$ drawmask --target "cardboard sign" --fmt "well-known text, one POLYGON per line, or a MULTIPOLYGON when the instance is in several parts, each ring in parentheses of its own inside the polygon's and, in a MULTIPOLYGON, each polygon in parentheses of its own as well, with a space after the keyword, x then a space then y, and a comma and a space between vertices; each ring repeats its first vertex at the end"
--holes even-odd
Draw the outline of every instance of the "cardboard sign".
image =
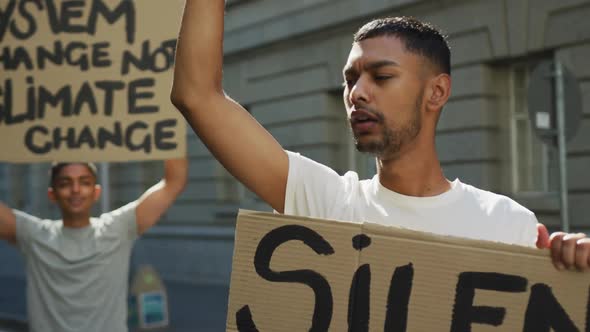
POLYGON ((227 323, 227 331, 417 331, 528 331, 590 331, 589 294, 590 274, 571 271, 557 271, 551 264, 548 251, 489 242, 446 237, 366 223, 350 223, 245 211, 240 211, 237 224, 227 323))
POLYGON ((32 0, 28 1, 6 0, 0 3, 0 113, 0 161, 24 162, 47 161, 115 161, 165 159, 185 155, 185 121, 169 101, 176 39, 182 10, 182 1, 143 0, 139 1, 111 0, 78 1, 72 0, 32 0))

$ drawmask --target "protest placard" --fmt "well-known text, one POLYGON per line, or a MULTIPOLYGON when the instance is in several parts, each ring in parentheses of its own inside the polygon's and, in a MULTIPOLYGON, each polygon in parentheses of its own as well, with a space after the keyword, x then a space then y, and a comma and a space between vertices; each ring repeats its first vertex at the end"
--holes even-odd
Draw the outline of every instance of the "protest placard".
POLYGON ((36 0, 26 1, 9 0, 0 2, 0 126, 0 160, 13 162, 60 161, 119 161, 175 158, 185 154, 186 132, 184 119, 174 109, 169 99, 176 41, 182 9, 182 1, 143 0, 139 1, 117 0, 78 1, 74 0, 36 0))
POLYGON ((240 210, 237 225, 226 331, 394 331, 450 331, 454 332, 477 331, 590 331, 589 297, 590 277, 585 273, 556 270, 550 262, 549 251, 510 245, 441 236, 374 224, 331 221, 240 210))

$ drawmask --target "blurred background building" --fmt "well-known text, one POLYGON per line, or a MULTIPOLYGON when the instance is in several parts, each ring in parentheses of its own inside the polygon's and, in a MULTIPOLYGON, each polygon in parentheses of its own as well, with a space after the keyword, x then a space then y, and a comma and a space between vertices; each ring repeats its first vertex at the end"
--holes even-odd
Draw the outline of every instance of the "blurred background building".
MULTIPOLYGON (((445 176, 512 197, 536 213, 539 220, 554 230, 560 226, 558 165, 556 152, 544 145, 534 136, 527 109, 527 88, 531 70, 540 61, 557 57, 573 72, 579 81, 583 97, 583 118, 576 136, 568 144, 569 201, 572 230, 590 232, 590 38, 590 1, 566 0, 227 0, 224 83, 227 92, 246 107, 278 140, 287 149, 299 152, 341 172, 353 169, 366 178, 374 174, 374 160, 355 151, 349 132, 342 103, 342 69, 350 49, 353 33, 367 20, 381 16, 411 15, 435 24, 447 33, 452 50, 452 95, 438 126, 437 145, 445 176)), ((270 210, 267 206, 235 180, 210 154, 189 129, 190 182, 185 192, 161 222, 137 242, 132 258, 132 271, 142 263, 155 266, 168 287, 172 331, 224 331, 230 277, 235 217, 238 209, 270 210)), ((46 198, 48 164, 18 165, 1 164, 0 169, 0 200, 13 207, 41 216, 57 218, 59 214, 46 198)), ((110 206, 114 208, 133 200, 162 176, 161 162, 109 164, 110 206)), ((25 319, 23 261, 16 250, 2 242, 0 250, 0 316, 25 319)))

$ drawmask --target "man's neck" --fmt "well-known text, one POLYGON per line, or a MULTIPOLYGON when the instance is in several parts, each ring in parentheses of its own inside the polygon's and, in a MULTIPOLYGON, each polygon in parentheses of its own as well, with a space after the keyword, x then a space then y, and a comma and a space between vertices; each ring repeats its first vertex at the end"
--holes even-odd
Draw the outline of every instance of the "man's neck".
POLYGON ((404 195, 419 197, 435 196, 450 190, 451 186, 449 181, 445 177, 443 173, 434 146, 430 149, 418 149, 416 148, 401 154, 397 158, 385 159, 377 158, 377 170, 381 184, 388 189, 404 195))

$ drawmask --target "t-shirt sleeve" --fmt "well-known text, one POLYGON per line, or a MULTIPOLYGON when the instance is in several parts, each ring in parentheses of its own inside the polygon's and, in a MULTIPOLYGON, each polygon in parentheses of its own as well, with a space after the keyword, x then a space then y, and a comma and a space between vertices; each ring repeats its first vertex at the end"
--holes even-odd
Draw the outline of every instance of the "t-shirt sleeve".
POLYGON ((138 238, 137 224, 136 219, 136 213, 137 201, 133 201, 117 209, 102 215, 101 219, 105 220, 109 223, 111 223, 112 229, 116 230, 122 238, 132 242, 138 238))
POLYGON ((530 211, 526 211, 528 212, 525 217, 524 224, 524 231, 522 232, 521 243, 524 246, 536 248, 536 244, 538 236, 538 232, 537 227, 538 221, 534 213, 530 211))
POLYGON ((41 220, 37 217, 28 214, 22 211, 14 209, 13 212, 16 218, 16 238, 17 246, 21 252, 27 252, 31 241, 34 237, 39 231, 41 220))
MULTIPOLYGON (((300 155, 300 154, 287 151, 289 159, 289 169, 287 185, 285 197, 285 214, 304 216, 318 218, 325 218, 330 219, 334 218, 334 210, 339 202, 344 204, 350 195, 350 185, 346 178, 340 175, 330 168, 300 155)), ((353 177, 357 174, 349 174, 353 177)))

